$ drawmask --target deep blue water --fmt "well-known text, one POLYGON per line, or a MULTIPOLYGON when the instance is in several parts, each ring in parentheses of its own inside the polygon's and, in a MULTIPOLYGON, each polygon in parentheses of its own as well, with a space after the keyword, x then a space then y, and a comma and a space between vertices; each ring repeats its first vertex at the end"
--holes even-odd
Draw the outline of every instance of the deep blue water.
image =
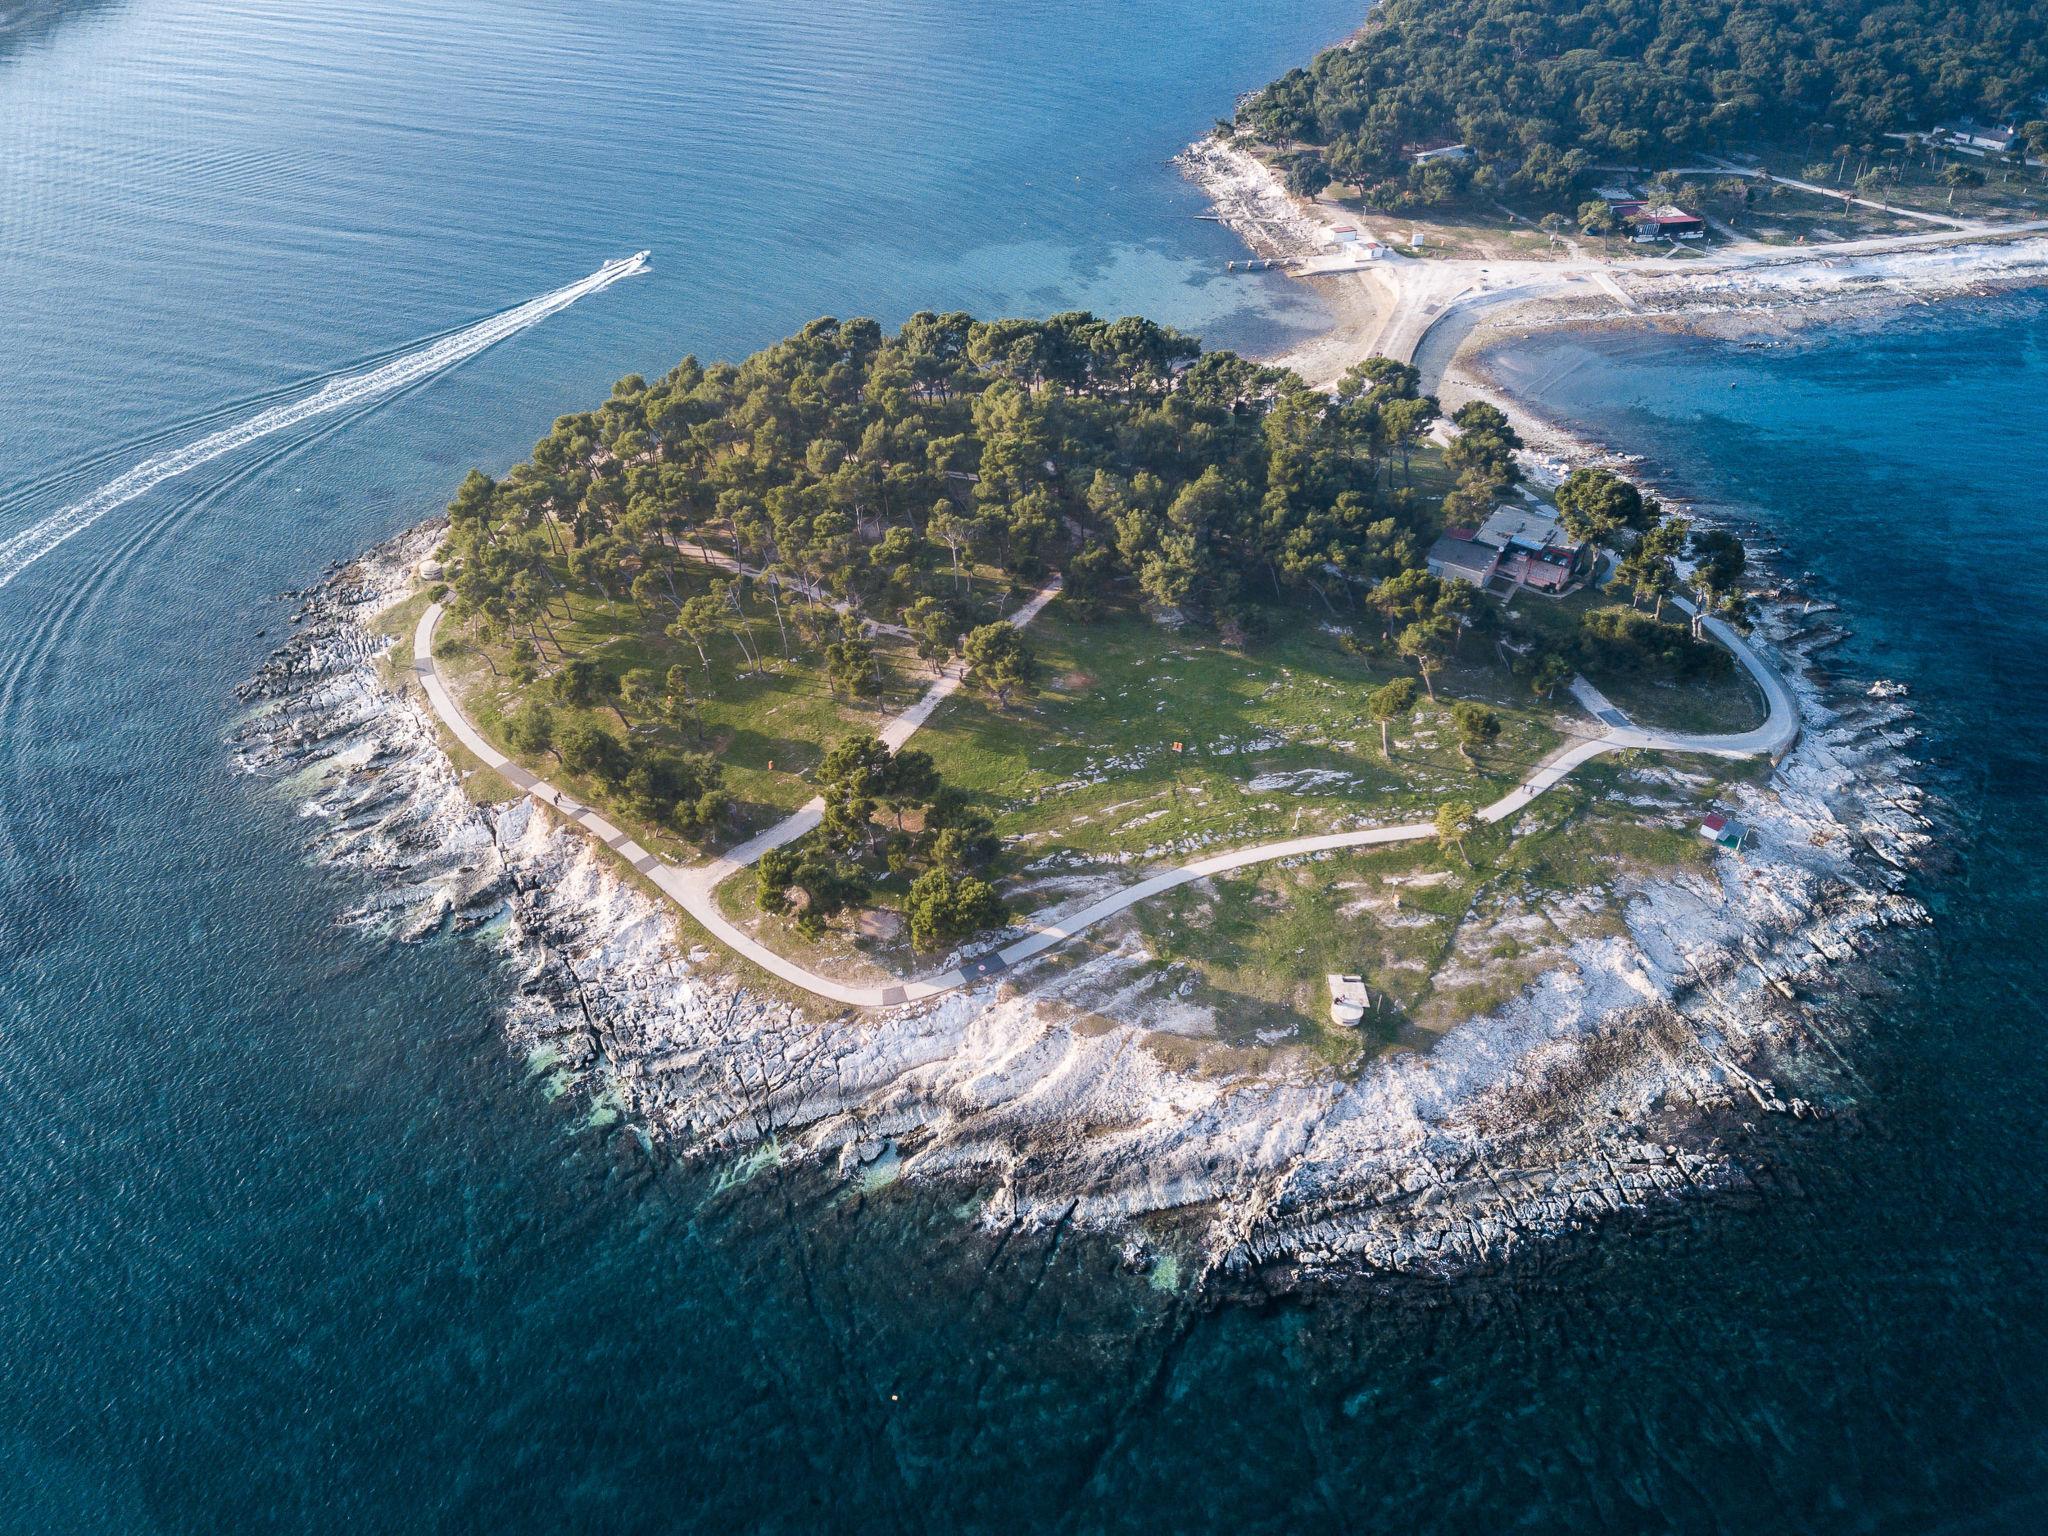
POLYGON ((1764 1131, 1765 1195, 1609 1229, 1487 1277, 1315 1304, 1194 1310, 1120 1274, 1105 1244, 1043 1237, 992 1249, 940 1193, 858 1202, 797 1176, 719 1191, 539 1092, 501 1038, 491 962, 467 943, 397 950, 331 924, 349 888, 303 863, 288 807, 225 766, 233 693, 282 628, 277 592, 434 508, 470 463, 498 466, 620 373, 749 349, 824 311, 1136 309, 1252 347, 1314 320, 1297 294, 1217 271, 1235 248, 1161 162, 1231 100, 1353 24, 1358 0, 1037 5, 207 5, 115 0, 32 35, 0 62, 0 542, 149 456, 249 414, 312 379, 376 362, 650 246, 657 270, 592 297, 444 376, 254 444, 116 509, 0 591, 0 1529, 27 1531, 786 1529, 2036 1530, 2043 1521, 2041 897, 2044 554, 2030 497, 2048 427, 2048 321, 2029 299, 1971 308, 1774 353, 1660 339, 1558 340, 1526 354, 1539 393, 1775 535, 1855 610, 1854 667, 1908 678, 1924 711, 1960 868, 1933 893, 1945 913, 1873 1010, 1855 1115, 1764 1131))

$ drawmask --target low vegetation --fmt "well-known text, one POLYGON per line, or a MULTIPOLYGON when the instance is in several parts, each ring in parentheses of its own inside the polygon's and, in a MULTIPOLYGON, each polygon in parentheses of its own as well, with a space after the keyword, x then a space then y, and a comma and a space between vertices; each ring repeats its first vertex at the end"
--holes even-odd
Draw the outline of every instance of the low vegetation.
POLYGON ((1053 608, 1040 623, 1037 643, 1047 663, 1045 688, 1027 707, 1005 712, 982 700, 961 701, 918 736, 946 777, 988 807, 1017 862, 1119 861, 1277 836, 1428 815, 1440 796, 1455 789, 1489 797, 1505 789, 1557 742, 1545 710, 1472 643, 1449 674, 1495 721, 1493 738, 1469 753, 1456 731, 1452 702, 1430 703, 1393 649, 1363 645, 1346 628, 1298 626, 1250 650, 1233 650, 1192 634, 1164 635, 1142 614, 1129 609, 1082 621, 1053 608), (1389 718, 1387 743, 1363 705, 1383 686, 1407 693, 1408 707, 1389 718))
MULTIPOLYGON (((1463 824, 1453 840, 1346 851, 1261 867, 1183 888, 1137 910, 1127 920, 1149 958, 1116 970, 1110 983, 1121 1006, 1165 1030, 1237 1048, 1300 1048, 1341 1067, 1395 1049, 1426 1049, 1455 1023, 1504 1005, 1535 977, 1564 961, 1572 944, 1620 930, 1619 902, 1643 876, 1706 865, 1713 850, 1691 830, 1699 802, 1721 786, 1621 764, 1596 764, 1513 829, 1463 824), (1373 999, 1367 1018, 1357 1030, 1331 1024, 1326 975, 1361 974, 1373 999)), ((1122 942, 1115 932, 1096 935, 1089 949, 1098 961, 1122 942)))

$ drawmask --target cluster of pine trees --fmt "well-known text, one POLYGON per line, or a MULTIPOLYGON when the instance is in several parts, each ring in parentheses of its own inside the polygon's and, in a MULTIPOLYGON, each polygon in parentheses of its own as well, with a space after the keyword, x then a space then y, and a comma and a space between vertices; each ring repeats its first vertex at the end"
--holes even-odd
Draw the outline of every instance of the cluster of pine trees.
POLYGON ((1007 909, 982 874, 1000 848, 991 822, 956 789, 942 783, 929 754, 917 749, 892 750, 874 738, 850 737, 828 752, 814 777, 826 806, 818 832, 795 844, 768 851, 757 867, 757 898, 763 910, 792 916, 801 930, 816 938, 839 912, 867 901, 878 868, 909 883, 904 910, 914 947, 930 950, 1007 922, 1007 909))
POLYGON ((1325 146, 1323 173, 1361 184, 1374 206, 1394 207, 1443 202, 1464 192, 1532 194, 1562 208, 1598 164, 1659 165, 1684 152, 1742 140, 1868 142, 1887 132, 1922 129, 1947 116, 1975 113, 2008 122, 2043 117, 2037 96, 2048 84, 2048 0, 1618 0, 1378 0, 1361 35, 1275 82, 1246 103, 1237 125, 1275 142, 1325 146), (1449 139, 1469 144, 1474 158, 1415 164, 1410 147, 1449 139))
MULTIPOLYGON (((1002 618, 1018 595, 1060 571, 1070 610, 1130 596, 1240 640, 1299 602, 1357 612, 1371 583, 1398 574, 1435 589, 1420 560, 1440 514, 1412 489, 1411 457, 1437 416, 1413 369, 1377 359, 1354 370, 1334 396, 1140 318, 1105 321, 1083 313, 990 322, 922 312, 891 336, 870 320, 822 320, 733 366, 686 359, 661 379, 623 378, 598 410, 562 417, 526 461, 498 480, 472 471, 449 506, 453 618, 533 689, 505 725, 516 749, 551 753, 685 836, 712 831, 731 808, 715 758, 662 746, 632 724, 663 724, 705 747, 698 705, 716 666, 756 672, 780 655, 814 666, 837 695, 874 694, 884 683, 876 626, 899 627, 933 669, 959 659, 1002 708, 1031 688, 1037 669, 1027 638, 1002 618), (661 674, 574 651, 573 597, 628 604, 648 633, 672 636, 685 657, 661 674), (618 714, 619 735, 591 723, 601 708, 618 714)), ((1001 916, 980 870, 994 845, 985 822, 933 782, 912 832, 860 830, 875 806, 896 806, 918 753, 860 766, 882 746, 859 739, 835 748, 818 772, 834 810, 821 834, 762 863, 762 902, 815 928, 893 875, 912 881, 912 936, 936 945, 1001 916)))
MULTIPOLYGON (((1061 567, 1072 595, 1085 599, 1125 586, 1198 622, 1247 628, 1260 604, 1314 591, 1333 601, 1332 582, 1370 580, 1415 564, 1433 518, 1406 485, 1407 458, 1436 418, 1413 369, 1379 360, 1356 370, 1335 396, 1142 319, 1103 321, 1083 313, 991 322, 922 312, 889 337, 871 320, 822 320, 735 366, 686 360, 657 382, 629 376, 598 411, 563 417, 526 462, 497 482, 474 472, 449 507, 460 602, 546 649, 554 642, 547 614, 566 578, 612 596, 629 593, 708 661, 707 641, 726 634, 752 666, 765 643, 790 647, 791 608, 907 623, 926 652, 948 653, 987 605, 1061 567), (708 590, 678 575, 714 546, 734 576, 708 590)), ((856 689, 862 654, 855 646, 835 674, 856 689)))

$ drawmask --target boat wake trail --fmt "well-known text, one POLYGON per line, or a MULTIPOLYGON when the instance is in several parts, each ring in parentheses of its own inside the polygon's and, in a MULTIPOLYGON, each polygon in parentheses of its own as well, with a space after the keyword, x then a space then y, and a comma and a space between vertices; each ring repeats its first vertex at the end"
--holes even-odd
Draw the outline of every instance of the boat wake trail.
POLYGON ((307 421, 363 403, 426 380, 624 278, 645 270, 648 251, 606 264, 587 277, 495 315, 368 370, 331 379, 311 394, 270 408, 172 451, 148 459, 79 500, 0 541, 0 588, 4 588, 31 565, 114 510, 162 484, 252 442, 307 421))

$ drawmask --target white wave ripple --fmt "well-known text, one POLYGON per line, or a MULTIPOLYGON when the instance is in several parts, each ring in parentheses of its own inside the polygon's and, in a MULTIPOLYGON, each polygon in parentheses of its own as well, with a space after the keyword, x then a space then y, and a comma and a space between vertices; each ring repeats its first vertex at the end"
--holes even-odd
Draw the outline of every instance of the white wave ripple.
POLYGON ((160 485, 250 443, 296 425, 419 383, 534 325, 580 300, 646 268, 648 252, 607 263, 589 276, 490 317, 369 370, 332 379, 309 396, 270 408, 173 451, 145 460, 85 497, 0 541, 0 589, 7 586, 28 567, 111 512, 160 485))

